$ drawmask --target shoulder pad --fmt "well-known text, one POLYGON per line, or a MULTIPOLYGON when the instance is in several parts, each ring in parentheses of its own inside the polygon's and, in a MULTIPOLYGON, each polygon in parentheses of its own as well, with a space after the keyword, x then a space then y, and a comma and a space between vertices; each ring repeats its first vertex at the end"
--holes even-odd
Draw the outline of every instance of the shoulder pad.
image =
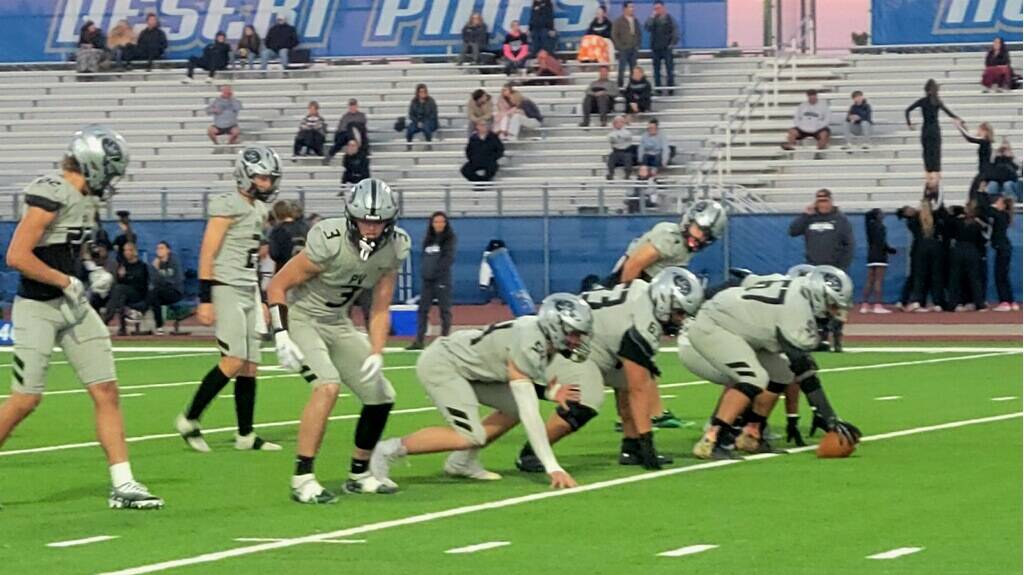
POLYGON ((318 264, 334 258, 341 250, 345 237, 345 220, 341 218, 332 218, 320 221, 312 227, 307 235, 305 251, 309 260, 318 264))
POLYGON ((238 192, 227 192, 222 194, 215 196, 209 201, 208 210, 209 217, 224 217, 233 218, 244 214, 244 207, 238 192))

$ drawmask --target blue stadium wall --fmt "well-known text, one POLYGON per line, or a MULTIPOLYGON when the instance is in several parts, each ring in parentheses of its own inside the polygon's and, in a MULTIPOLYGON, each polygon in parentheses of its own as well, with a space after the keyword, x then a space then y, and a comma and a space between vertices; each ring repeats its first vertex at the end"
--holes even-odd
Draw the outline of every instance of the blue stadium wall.
POLYGON ((1002 36, 1008 41, 1020 42, 1022 31, 1022 0, 872 0, 871 12, 872 34, 871 43, 877 45, 989 42, 996 36, 1002 36))

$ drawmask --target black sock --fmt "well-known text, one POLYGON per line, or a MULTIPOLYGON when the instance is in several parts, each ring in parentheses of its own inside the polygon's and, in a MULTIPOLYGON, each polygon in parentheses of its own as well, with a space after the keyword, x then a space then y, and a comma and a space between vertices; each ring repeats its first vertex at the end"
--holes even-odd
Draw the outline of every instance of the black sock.
POLYGON ((350 467, 350 472, 354 474, 360 474, 364 473, 368 470, 369 460, 362 460, 352 457, 350 467))
POLYGON ((621 445, 621 451, 625 453, 625 452, 634 453, 639 451, 639 438, 633 438, 623 437, 621 445))
POLYGON ((296 461, 295 475, 304 475, 313 473, 314 461, 315 457, 309 457, 298 455, 296 461))
POLYGON ((519 457, 522 458, 528 457, 535 456, 535 453, 532 448, 528 441, 526 442, 520 452, 519 457))
POLYGON ((235 382, 235 393, 234 395, 238 428, 239 435, 245 436, 249 434, 253 431, 254 410, 256 394, 256 381, 255 377, 247 376, 237 376, 235 382))
POLYGON ((230 379, 220 370, 219 366, 214 366, 204 377, 199 388, 196 392, 186 414, 186 418, 190 420, 198 420, 204 411, 213 400, 227 384, 230 379))

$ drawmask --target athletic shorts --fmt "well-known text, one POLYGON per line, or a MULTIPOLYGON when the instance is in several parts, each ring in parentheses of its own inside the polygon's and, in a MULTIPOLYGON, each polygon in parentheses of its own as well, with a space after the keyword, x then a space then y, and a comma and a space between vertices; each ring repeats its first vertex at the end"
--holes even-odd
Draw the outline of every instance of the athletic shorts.
POLYGON ((831 134, 830 128, 826 127, 819 130, 815 132, 806 132, 798 128, 794 128, 797 132, 797 140, 802 140, 808 138, 817 138, 821 133, 831 134))
POLYGON ((43 394, 52 351, 55 346, 59 346, 82 384, 86 386, 116 380, 109 330, 96 311, 89 306, 78 323, 72 323, 61 310, 61 304, 67 307, 64 298, 42 301, 16 297, 13 305, 12 318, 14 329, 14 353, 12 359, 12 391, 27 394, 43 394))
POLYGON ((679 345, 679 354, 685 366, 696 374, 713 382, 725 385, 734 385, 741 382, 750 384, 763 390, 771 382, 787 384, 796 379, 789 367, 787 359, 780 353, 754 349, 742 338, 720 327, 705 315, 699 314, 688 332, 689 346, 679 345))
POLYGON ((223 128, 212 126, 214 129, 215 136, 229 135, 231 131, 239 127, 236 125, 231 127, 223 128))
POLYGON ((261 306, 257 305, 256 287, 240 287, 224 285, 214 285, 211 293, 215 314, 215 335, 218 347, 222 355, 240 359, 254 363, 259 363, 261 359, 260 348, 261 340, 257 332, 257 313, 262 313, 261 306))
POLYGON ((355 329, 354 325, 347 319, 336 324, 325 324, 296 311, 291 311, 289 323, 289 334, 304 356, 304 367, 301 375, 314 386, 326 384, 343 384, 366 405, 376 405, 394 403, 395 393, 391 383, 382 375, 373 381, 363 384, 361 371, 363 363, 372 354, 368 337, 355 329))

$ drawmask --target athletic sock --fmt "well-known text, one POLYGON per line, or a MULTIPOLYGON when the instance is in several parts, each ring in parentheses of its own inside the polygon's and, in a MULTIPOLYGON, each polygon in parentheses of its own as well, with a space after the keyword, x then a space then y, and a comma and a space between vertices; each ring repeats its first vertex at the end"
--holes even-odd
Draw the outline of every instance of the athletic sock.
POLYGON ((357 459, 353 457, 351 460, 350 468, 350 472, 357 475, 364 473, 368 470, 369 460, 365 460, 357 459))
POLYGON ((116 487, 135 480, 134 479, 129 462, 125 461, 126 462, 117 463, 109 466, 109 469, 113 486, 116 487))
POLYGON ((314 462, 315 457, 309 457, 298 455, 296 461, 295 475, 313 474, 314 462))
POLYGON ((256 394, 256 381, 255 377, 245 376, 237 376, 235 382, 235 392, 234 396, 239 436, 246 436, 253 432, 254 409, 256 394))
POLYGON ((230 379, 220 370, 219 366, 214 366, 204 377, 186 413, 186 418, 190 420, 198 420, 204 411, 213 400, 227 384, 230 379))

